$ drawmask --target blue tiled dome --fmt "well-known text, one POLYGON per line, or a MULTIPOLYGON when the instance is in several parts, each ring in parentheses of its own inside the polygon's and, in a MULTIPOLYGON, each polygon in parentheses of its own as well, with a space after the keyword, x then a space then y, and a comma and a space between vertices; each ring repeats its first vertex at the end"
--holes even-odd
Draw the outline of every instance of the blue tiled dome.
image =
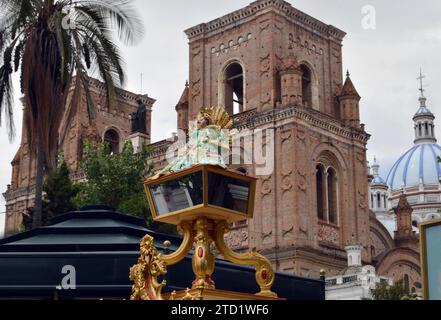
POLYGON ((424 115, 425 116, 434 116, 432 112, 429 110, 427 106, 424 105, 420 107, 414 117, 414 118, 420 116, 424 115))
POLYGON ((441 148, 438 144, 430 144, 418 144, 404 154, 395 164, 388 175, 387 182, 393 190, 397 190, 403 187, 408 187, 417 186, 421 183, 425 185, 438 185, 441 175, 441 166, 437 158, 441 156, 441 148))
POLYGON ((374 185, 386 185, 386 183, 383 178, 379 176, 375 176, 372 181, 371 184, 374 185))

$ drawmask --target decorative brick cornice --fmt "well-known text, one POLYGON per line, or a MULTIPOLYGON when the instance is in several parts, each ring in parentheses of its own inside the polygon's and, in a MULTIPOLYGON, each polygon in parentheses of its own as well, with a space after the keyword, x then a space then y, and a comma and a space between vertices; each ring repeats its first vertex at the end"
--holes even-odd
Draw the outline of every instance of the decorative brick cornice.
POLYGON ((15 189, 11 189, 4 193, 3 194, 4 197, 6 201, 6 205, 8 205, 8 202, 21 197, 27 197, 34 194, 35 192, 35 186, 31 186, 27 187, 23 187, 15 189))
POLYGON ((149 158, 153 158, 158 157, 165 155, 165 154, 170 146, 174 143, 172 139, 167 139, 152 144, 148 147, 150 148, 149 158))
POLYGON ((326 38, 334 39, 341 42, 347 33, 331 25, 328 25, 306 14, 291 6, 291 4, 282 0, 259 0, 252 3, 246 7, 233 12, 222 17, 211 21, 207 23, 203 23, 188 29, 185 32, 190 41, 199 39, 200 37, 208 34, 213 35, 222 32, 226 28, 230 26, 237 26, 244 22, 248 19, 267 12, 270 10, 283 16, 290 21, 302 27, 310 30, 326 38))
POLYGON ((259 251, 272 260, 274 260, 276 256, 280 259, 290 259, 294 256, 298 259, 304 259, 310 261, 319 265, 325 264, 332 267, 336 267, 341 270, 345 265, 346 261, 346 253, 344 249, 335 247, 335 248, 324 247, 322 246, 317 247, 313 247, 309 245, 299 246, 286 245, 276 248, 270 248, 259 251))
MULTIPOLYGON (((131 103, 136 106, 137 104, 137 100, 140 99, 144 102, 149 109, 151 109, 156 101, 155 99, 151 98, 146 94, 144 95, 136 94, 126 90, 120 88, 116 88, 117 97, 122 101, 126 102, 131 103)), ((93 78, 89 78, 89 89, 101 95, 106 89, 105 84, 97 79, 93 78)), ((75 77, 73 78, 70 90, 74 90, 75 82, 75 77)))
POLYGON ((363 131, 349 128, 344 126, 341 122, 325 114, 314 110, 293 105, 285 108, 271 110, 266 112, 257 113, 245 118, 244 121, 237 123, 236 127, 238 130, 249 129, 275 122, 291 118, 296 118, 305 121, 309 124, 327 131, 336 135, 350 140, 354 140, 359 142, 365 144, 370 140, 370 135, 363 131))
POLYGON ((237 114, 233 116, 233 119, 236 126, 239 126, 244 123, 251 119, 257 115, 257 109, 250 109, 252 110, 248 110, 242 113, 237 114))
MULTIPOLYGON (((275 109, 270 111, 258 113, 256 109, 251 109, 242 113, 238 114, 233 117, 235 123, 234 128, 240 131, 247 129, 254 129, 258 127, 284 120, 296 118, 305 121, 310 125, 320 128, 336 135, 347 139, 356 141, 364 145, 371 139, 369 134, 361 130, 352 129, 344 126, 341 122, 327 115, 314 110, 293 105, 282 109, 275 109)), ((174 143, 172 138, 171 139, 163 140, 150 145, 150 158, 154 158, 164 156, 170 146, 174 143)))

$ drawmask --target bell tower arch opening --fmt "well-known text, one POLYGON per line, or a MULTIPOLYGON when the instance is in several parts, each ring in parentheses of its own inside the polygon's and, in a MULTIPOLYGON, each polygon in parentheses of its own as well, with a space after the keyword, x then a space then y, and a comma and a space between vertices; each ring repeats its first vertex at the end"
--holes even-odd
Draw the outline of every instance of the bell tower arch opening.
POLYGON ((313 77, 312 72, 310 68, 304 64, 303 63, 300 67, 300 68, 302 72, 302 90, 303 104, 307 107, 312 107, 313 105, 313 96, 312 91, 313 81, 313 77))
POLYGON ((219 104, 225 107, 226 111, 231 115, 239 114, 245 111, 244 105, 245 105, 244 69, 240 63, 236 61, 231 61, 233 62, 228 63, 221 73, 221 78, 219 92, 219 104))
POLYGON ((120 152, 120 136, 116 130, 112 128, 111 128, 107 130, 104 135, 104 142, 108 144, 110 149, 110 152, 114 154, 119 154, 120 152))

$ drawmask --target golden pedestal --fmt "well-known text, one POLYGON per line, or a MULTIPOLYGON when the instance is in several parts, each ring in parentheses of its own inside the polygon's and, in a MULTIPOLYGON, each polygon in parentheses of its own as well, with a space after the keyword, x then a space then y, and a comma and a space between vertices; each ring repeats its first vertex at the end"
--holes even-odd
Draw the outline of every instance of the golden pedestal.
POLYGON ((170 293, 164 294, 165 300, 186 300, 190 301, 205 300, 212 300, 210 301, 219 300, 219 301, 226 300, 232 300, 255 301, 281 300, 276 297, 261 296, 250 294, 234 292, 220 290, 214 289, 188 289, 186 290, 178 291, 170 293))
POLYGON ((141 242, 141 255, 137 264, 130 269, 130 278, 134 283, 131 300, 161 300, 166 299, 179 300, 258 300, 277 299, 277 295, 271 291, 275 276, 272 266, 269 260, 254 250, 247 253, 237 253, 228 248, 224 241, 224 236, 229 230, 229 223, 252 218, 256 179, 233 171, 210 165, 198 165, 188 169, 153 180, 146 181, 145 186, 148 199, 152 212, 154 220, 178 225, 179 229, 183 236, 182 244, 175 252, 169 255, 159 254, 153 244, 153 239, 147 235, 141 242), (256 266, 256 279, 261 291, 254 295, 216 290, 215 285, 211 277, 215 269, 215 257, 211 250, 213 244, 225 259, 235 264, 256 266), (174 292, 163 297, 161 291, 166 282, 159 283, 157 277, 166 274, 167 266, 177 264, 185 258, 193 247, 192 267, 195 277, 190 290, 174 292))

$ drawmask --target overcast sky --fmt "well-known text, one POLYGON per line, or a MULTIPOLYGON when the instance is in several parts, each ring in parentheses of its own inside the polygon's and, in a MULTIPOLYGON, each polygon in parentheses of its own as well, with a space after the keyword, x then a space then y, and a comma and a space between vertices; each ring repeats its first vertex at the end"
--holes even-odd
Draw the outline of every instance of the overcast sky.
MULTIPOLYGON (((426 93, 430 109, 440 117, 441 93, 439 85, 441 78, 441 2, 432 0, 373 0, 369 1, 353 0, 290 0, 292 5, 310 15, 347 32, 344 42, 343 55, 344 69, 350 69, 352 79, 361 96, 361 118, 372 137, 368 146, 368 156, 370 160, 376 155, 382 166, 381 171, 385 179, 390 168, 399 156, 413 145, 413 128, 411 119, 418 107, 418 74, 421 66, 426 76, 426 93), (376 30, 367 30, 362 27, 362 7, 372 5, 376 10, 376 30)), ((176 129, 176 116, 174 108, 181 94, 188 75, 188 58, 187 39, 182 30, 202 22, 207 22, 249 4, 251 0, 169 0, 165 1, 137 0, 137 5, 146 27, 145 38, 135 47, 123 48, 129 79, 126 89, 137 92, 141 89, 140 73, 144 73, 143 92, 158 100, 154 107, 152 128, 154 141, 166 138, 176 129)), ((18 87, 16 87, 16 123, 18 135, 12 144, 8 141, 4 125, 0 130, 0 193, 5 191, 11 175, 10 163, 20 143, 21 119, 21 107, 18 102, 18 87)), ((4 211, 4 199, 0 195, 0 213, 4 211)), ((0 214, 0 231, 2 222, 4 215, 0 214)))

